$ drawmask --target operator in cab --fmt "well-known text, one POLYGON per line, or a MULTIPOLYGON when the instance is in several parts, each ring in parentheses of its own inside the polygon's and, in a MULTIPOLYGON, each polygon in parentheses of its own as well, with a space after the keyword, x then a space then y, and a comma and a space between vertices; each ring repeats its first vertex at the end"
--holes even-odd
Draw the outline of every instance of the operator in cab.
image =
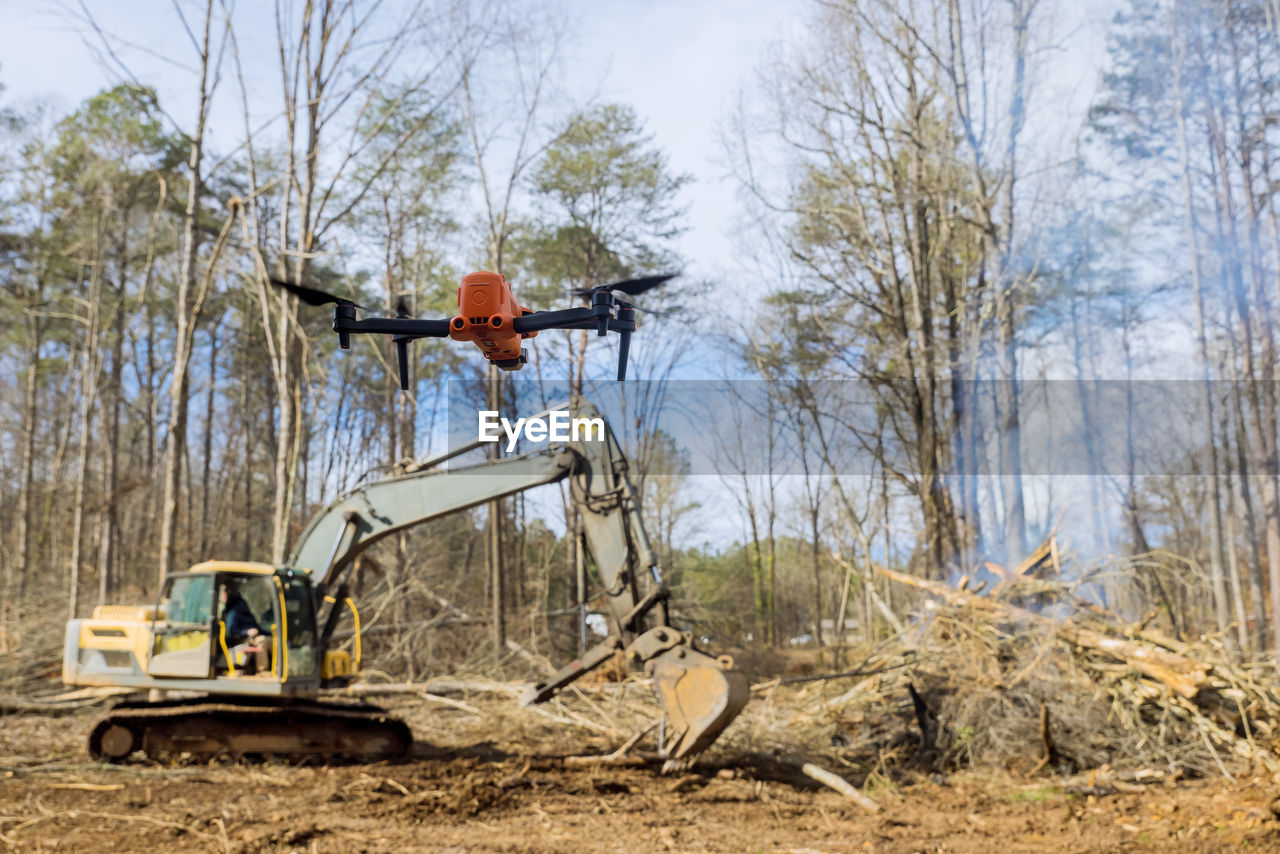
POLYGON ((263 632, 248 603, 243 597, 238 580, 228 580, 221 589, 220 598, 222 607, 221 618, 225 626, 226 642, 233 660, 241 659, 247 675, 270 671, 271 636, 263 632))

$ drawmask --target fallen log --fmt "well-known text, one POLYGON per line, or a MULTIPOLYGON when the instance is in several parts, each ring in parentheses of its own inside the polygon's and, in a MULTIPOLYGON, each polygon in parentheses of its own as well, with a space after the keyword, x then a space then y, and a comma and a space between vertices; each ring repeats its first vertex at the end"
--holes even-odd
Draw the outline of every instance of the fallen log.
POLYGON ((881 674, 876 674, 857 683, 853 687, 834 698, 820 700, 800 712, 792 716, 789 723, 793 724, 811 718, 829 711, 838 711, 863 695, 878 691, 881 683, 881 674))
POLYGON ((567 767, 641 767, 652 764, 663 763, 664 759, 661 755, 653 754, 648 756, 642 755, 631 755, 615 756, 610 754, 602 755, 572 756, 563 757, 562 763, 567 767))
POLYGON ((0 714, 32 714, 55 715, 72 713, 104 702, 111 699, 135 693, 139 689, 120 687, 90 687, 64 692, 52 696, 30 697, 10 695, 0 697, 0 714))
POLYGON ((1144 792, 1149 785, 1172 785, 1183 777, 1182 769, 1167 771, 1156 769, 1117 770, 1105 765, 1062 780, 1058 784, 1064 793, 1083 795, 1107 795, 1117 793, 1125 793, 1144 792))
MULTIPOLYGON (((437 695, 496 694, 515 697, 525 693, 531 683, 520 681, 505 682, 488 680, 450 677, 437 677, 422 682, 376 683, 357 682, 341 688, 324 689, 321 693, 326 696, 381 696, 427 694, 437 695)), ((591 683, 579 681, 572 687, 581 694, 615 696, 624 693, 633 685, 641 689, 651 689, 653 679, 646 677, 632 677, 620 682, 591 683)))
POLYGON ((418 695, 424 694, 439 695, 462 694, 502 694, 508 696, 518 696, 525 690, 527 683, 519 682, 512 683, 483 680, 474 680, 450 678, 438 678, 420 682, 376 684, 372 683, 354 683, 343 688, 332 689, 322 692, 329 696, 365 696, 418 695))
POLYGON ((69 714, 97 704, 103 701, 102 697, 83 699, 72 701, 54 702, 14 697, 0 697, 0 715, 7 714, 29 714, 50 715, 69 714))
POLYGON ((655 754, 649 758, 627 755, 641 739, 659 725, 659 721, 654 721, 646 727, 638 731, 633 735, 617 749, 608 754, 587 756, 566 756, 563 763, 567 766, 616 765, 622 764, 641 765, 654 761, 659 761, 663 758, 655 754))
POLYGON ((424 692, 418 695, 428 701, 448 706, 474 715, 483 717, 484 713, 479 709, 469 704, 445 696, 424 692))
POLYGON ((45 699, 52 702, 87 700, 103 700, 132 693, 136 693, 138 689, 130 687, 104 686, 92 686, 66 691, 45 699))
POLYGON ((880 805, 841 777, 812 763, 804 763, 800 765, 800 770, 807 776, 833 789, 872 813, 880 811, 880 805))

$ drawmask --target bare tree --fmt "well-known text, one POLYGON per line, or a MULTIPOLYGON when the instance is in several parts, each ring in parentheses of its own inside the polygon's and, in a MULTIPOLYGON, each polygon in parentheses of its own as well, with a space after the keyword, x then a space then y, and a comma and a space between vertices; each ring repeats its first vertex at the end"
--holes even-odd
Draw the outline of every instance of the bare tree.
POLYGON ((199 60, 199 81, 196 99, 196 118, 190 137, 187 195, 183 224, 183 244, 178 280, 176 320, 177 349, 170 386, 170 416, 164 465, 158 576, 161 581, 173 570, 180 484, 180 468, 185 455, 190 381, 188 372, 193 344, 205 293, 197 293, 199 286, 198 262, 201 236, 201 217, 205 192, 204 152, 206 127, 211 103, 219 77, 220 48, 215 51, 212 35, 215 0, 206 0, 200 37, 195 37, 179 8, 183 24, 191 38, 199 60))

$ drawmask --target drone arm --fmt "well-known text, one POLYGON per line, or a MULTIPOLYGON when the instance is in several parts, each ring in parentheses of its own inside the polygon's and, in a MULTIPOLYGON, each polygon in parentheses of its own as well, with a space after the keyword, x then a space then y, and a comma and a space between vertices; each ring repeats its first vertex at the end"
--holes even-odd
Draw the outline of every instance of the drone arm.
POLYGON ((411 340, 424 337, 447 337, 449 333, 449 320, 406 318, 376 318, 356 319, 355 306, 340 304, 336 307, 333 328, 338 334, 340 347, 347 350, 350 345, 350 334, 355 333, 392 335, 396 346, 398 369, 401 390, 409 390, 408 367, 409 363, 407 343, 411 340))
POLYGON ((449 337, 449 320, 437 319, 402 318, 368 318, 356 320, 353 315, 347 317, 341 308, 335 314, 333 328, 341 336, 352 333, 371 334, 386 334, 410 338, 433 337, 449 337))
POLYGON ((541 311, 514 318, 512 327, 516 333, 536 332, 556 328, 579 328, 577 324, 586 324, 583 328, 595 328, 595 315, 590 308, 582 307, 566 309, 551 311, 541 311))
MULTIPOLYGON (((536 312, 513 319, 513 329, 519 333, 543 331, 549 329, 577 329, 592 330, 597 329, 598 320, 591 308, 578 307, 563 310, 536 312)), ((617 318, 609 319, 608 329, 617 332, 633 332, 636 327, 634 321, 617 318)))

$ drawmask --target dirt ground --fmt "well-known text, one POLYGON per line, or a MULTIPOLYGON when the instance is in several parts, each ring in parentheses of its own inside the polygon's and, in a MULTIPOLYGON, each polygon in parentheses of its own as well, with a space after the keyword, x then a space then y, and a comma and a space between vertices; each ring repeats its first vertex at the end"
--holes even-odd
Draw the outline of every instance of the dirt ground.
MULTIPOLYGON (((410 851, 497 852, 731 851, 736 852, 957 852, 1280 851, 1280 823, 1269 809, 1280 787, 1270 778, 1182 780, 1175 786, 1099 796, 1064 792, 1050 776, 1026 779, 1000 773, 968 773, 866 789, 883 808, 875 815, 778 764, 735 761, 730 753, 712 753, 695 772, 664 776, 658 767, 566 767, 566 744, 553 725, 535 731, 433 703, 403 710, 420 742, 405 762, 359 766, 296 766, 280 762, 160 766, 141 760, 115 767, 87 762, 83 743, 97 712, 64 717, 0 717, 0 843, 17 851, 406 852, 410 851)), ((602 751, 616 743, 602 735, 580 751, 602 751)))

